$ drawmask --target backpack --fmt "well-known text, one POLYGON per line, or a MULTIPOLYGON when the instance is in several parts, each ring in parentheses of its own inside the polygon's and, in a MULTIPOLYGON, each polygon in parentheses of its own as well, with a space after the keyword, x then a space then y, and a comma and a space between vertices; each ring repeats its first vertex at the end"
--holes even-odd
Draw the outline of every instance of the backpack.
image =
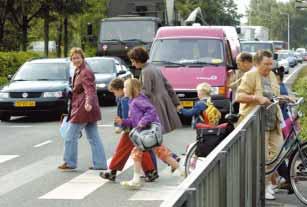
POLYGON ((221 112, 215 107, 210 98, 205 103, 207 107, 201 114, 201 119, 203 123, 210 125, 216 126, 218 125, 221 118, 221 112))

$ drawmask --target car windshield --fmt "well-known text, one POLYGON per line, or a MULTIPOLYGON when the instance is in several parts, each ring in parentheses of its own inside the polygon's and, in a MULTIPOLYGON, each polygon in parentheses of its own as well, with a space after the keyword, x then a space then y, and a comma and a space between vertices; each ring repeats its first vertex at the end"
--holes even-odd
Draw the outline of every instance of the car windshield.
POLYGON ((284 49, 284 43, 282 42, 275 42, 273 43, 274 47, 275 50, 279 50, 284 49))
POLYGON ((156 26, 156 22, 152 21, 104 21, 106 22, 102 22, 100 34, 100 41, 116 40, 123 41, 128 41, 130 40, 146 42, 152 42, 155 35, 156 26))
POLYGON ((86 59, 86 61, 91 69, 94 73, 103 73, 107 74, 110 73, 114 73, 115 71, 115 67, 114 60, 110 59, 86 59))
POLYGON ((268 50, 272 52, 273 52, 273 48, 271 47, 273 47, 271 43, 264 43, 258 42, 260 43, 241 43, 241 50, 244 52, 255 53, 259 50, 268 50))
POLYGON ((150 59, 151 62, 172 63, 183 64, 220 64, 224 62, 224 50, 223 46, 222 41, 213 39, 164 39, 155 41, 153 46, 151 50, 150 59))
POLYGON ((289 55, 286 53, 279 53, 278 55, 278 59, 287 59, 289 55))
POLYGON ((18 71, 15 76, 14 75, 13 81, 18 81, 20 80, 25 81, 46 80, 68 80, 68 63, 25 63, 18 71))

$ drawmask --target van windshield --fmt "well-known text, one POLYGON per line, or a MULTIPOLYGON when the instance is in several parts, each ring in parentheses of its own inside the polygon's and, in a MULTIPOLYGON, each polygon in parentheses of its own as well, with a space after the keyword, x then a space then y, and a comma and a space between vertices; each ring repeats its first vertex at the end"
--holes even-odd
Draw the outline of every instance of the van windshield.
POLYGON ((102 22, 101 26, 100 37, 100 42, 103 41, 118 40, 122 41, 133 40, 139 40, 145 42, 152 42, 155 35, 156 26, 156 22, 152 21, 104 21, 106 22, 102 22))
POLYGON ((185 64, 186 63, 201 63, 216 64, 220 64, 224 62, 224 50, 223 46, 222 41, 214 39, 164 39, 155 41, 151 50, 150 59, 151 62, 169 62, 185 64))
POLYGON ((241 50, 244 52, 255 53, 259 50, 270 50, 268 51, 273 52, 273 44, 269 43, 265 43, 258 42, 254 43, 241 43, 241 50))

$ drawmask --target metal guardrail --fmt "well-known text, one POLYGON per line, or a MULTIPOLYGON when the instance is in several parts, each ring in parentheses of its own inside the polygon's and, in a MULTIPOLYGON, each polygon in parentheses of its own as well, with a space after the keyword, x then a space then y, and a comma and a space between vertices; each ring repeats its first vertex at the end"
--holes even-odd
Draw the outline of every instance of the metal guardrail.
POLYGON ((264 173, 264 163, 265 158, 264 147, 264 128, 262 120, 263 109, 256 107, 235 129, 232 133, 227 136, 206 158, 207 161, 201 166, 190 174, 177 188, 173 195, 162 203, 159 207, 256 207, 265 206, 264 193, 265 178, 264 173))

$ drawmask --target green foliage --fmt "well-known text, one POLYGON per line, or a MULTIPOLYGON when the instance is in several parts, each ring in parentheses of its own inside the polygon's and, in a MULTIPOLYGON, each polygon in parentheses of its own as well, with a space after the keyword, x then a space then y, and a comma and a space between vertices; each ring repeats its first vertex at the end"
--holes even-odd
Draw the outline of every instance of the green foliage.
MULTIPOLYGON (((307 67, 305 67, 300 73, 298 76, 299 77, 295 82, 292 88, 294 92, 296 92, 300 97, 304 97, 305 103, 307 100, 307 92, 306 94, 307 88, 307 67)), ((307 141, 307 105, 306 103, 302 105, 300 109, 301 109, 304 114, 304 115, 300 120, 300 124, 302 128, 301 137, 305 140, 307 141)))
POLYGON ((7 78, 6 80, 7 75, 12 74, 14 74, 19 67, 25 62, 30 59, 35 57, 39 57, 40 55, 36 53, 30 52, 0 52, 0 85, 2 85, 7 82, 7 78))
POLYGON ((177 0, 176 3, 176 8, 180 11, 181 15, 185 18, 187 17, 189 13, 197 7, 201 8, 203 12, 205 20, 209 25, 238 25, 239 23, 240 16, 237 11, 238 11, 237 7, 233 0, 209 0, 205 1, 193 0, 177 0))
POLYGON ((287 42, 288 36, 288 21, 287 14, 291 15, 290 16, 290 48, 307 47, 307 36, 306 25, 307 11, 299 11, 295 9, 295 1, 290 1, 286 3, 282 3, 281 1, 273 0, 255 0, 250 2, 250 6, 249 10, 247 14, 249 18, 248 19, 248 25, 263 26, 269 28, 269 35, 271 40, 282 40, 287 42))

